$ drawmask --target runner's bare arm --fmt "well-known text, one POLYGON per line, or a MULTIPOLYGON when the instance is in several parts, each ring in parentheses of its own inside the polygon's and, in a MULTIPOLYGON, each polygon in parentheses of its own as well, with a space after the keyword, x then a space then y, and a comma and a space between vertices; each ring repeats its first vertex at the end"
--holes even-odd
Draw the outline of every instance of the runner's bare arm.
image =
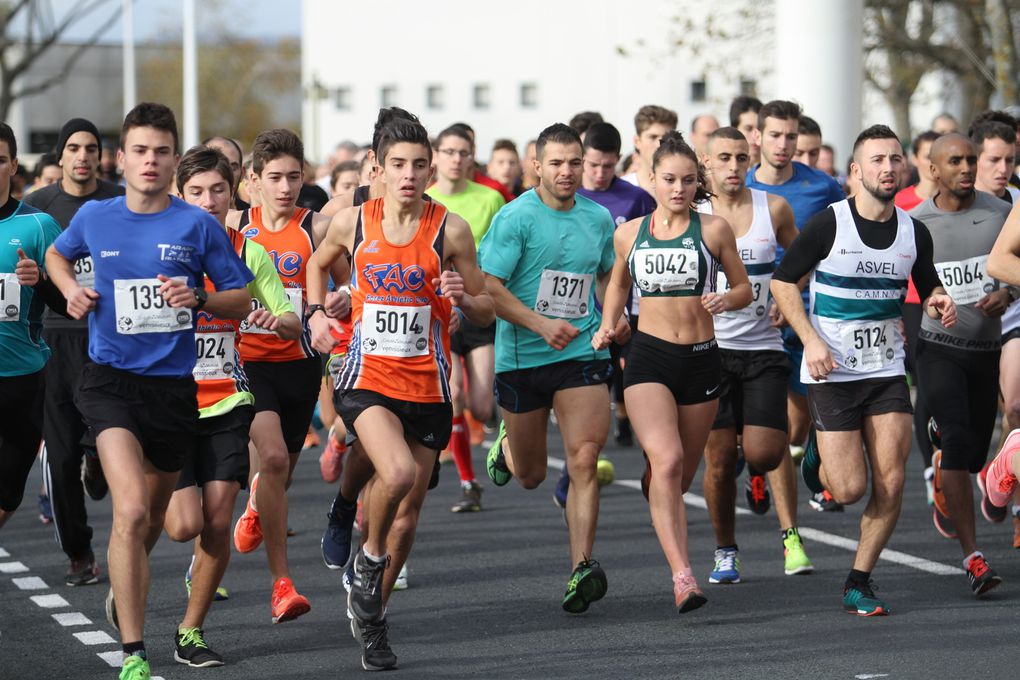
POLYGON ((353 190, 334 197, 329 200, 323 207, 319 214, 331 218, 343 210, 353 206, 354 192, 353 190))
MULTIPOLYGON (((306 272, 307 299, 308 305, 324 305, 326 298, 328 281, 326 272, 339 260, 343 260, 346 267, 346 260, 344 256, 352 247, 358 212, 357 208, 352 207, 336 214, 331 220, 324 238, 309 260, 306 272)), ((336 319, 328 318, 324 312, 317 311, 309 316, 308 322, 312 337, 313 347, 320 351, 329 351, 336 343, 330 332, 331 327, 340 331, 340 326, 336 319)))
MULTIPOLYGON (((477 325, 485 327, 493 323, 495 319, 495 306, 486 288, 484 276, 478 266, 473 235, 466 221, 456 214, 449 214, 446 221, 444 252, 455 273, 462 278, 461 291, 453 302, 464 314, 469 319, 477 325)), ((442 286, 443 294, 453 299, 447 286, 442 286)), ((450 276, 445 270, 443 275, 450 276)))
POLYGON ((1020 203, 1013 206, 990 252, 987 263, 987 271, 993 277, 1005 283, 1015 286, 1020 286, 1020 203))
POLYGON ((47 275, 67 300, 67 312, 73 319, 82 319, 94 308, 99 295, 95 290, 79 286, 73 272, 74 263, 61 255, 54 246, 50 245, 45 256, 47 275))
POLYGON ((599 350, 607 347, 611 341, 617 339, 619 320, 622 315, 632 283, 632 279, 629 268, 628 255, 635 239, 640 220, 633 220, 620 226, 614 233, 614 249, 615 257, 610 277, 605 286, 603 301, 603 314, 600 326, 592 340, 592 346, 599 350))
POLYGON ((754 299, 746 271, 737 249, 733 231, 726 219, 716 216, 703 216, 702 227, 705 241, 710 251, 715 253, 723 267, 730 289, 723 294, 717 293, 705 293, 702 297, 702 302, 707 311, 713 314, 717 314, 746 307, 754 299))
POLYGON ((236 230, 239 228, 240 220, 243 211, 239 210, 232 210, 234 209, 228 211, 225 221, 225 227, 236 230))
POLYGON ((547 344, 557 350, 564 350, 580 331, 564 319, 550 319, 528 308, 512 293, 505 287, 504 280, 489 274, 485 274, 486 287, 494 302, 496 315, 508 322, 527 329, 543 337, 547 344))
MULTIPOLYGON (((246 287, 208 292, 207 301, 201 310, 215 316, 228 319, 245 319, 250 311, 251 297, 246 287)), ((193 288, 186 281, 170 278, 163 274, 158 274, 157 277, 162 283, 158 291, 170 306, 176 308, 195 308, 198 304, 198 299, 193 288)))
POLYGON ((799 234, 791 206, 782 196, 769 194, 768 199, 769 210, 778 243, 785 251, 799 234))

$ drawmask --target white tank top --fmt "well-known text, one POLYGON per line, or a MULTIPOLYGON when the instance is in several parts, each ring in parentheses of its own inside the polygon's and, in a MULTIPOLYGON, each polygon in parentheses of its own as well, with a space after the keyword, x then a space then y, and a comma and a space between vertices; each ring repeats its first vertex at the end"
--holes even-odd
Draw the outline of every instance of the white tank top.
MULTIPOLYGON (((768 307, 771 301, 769 287, 775 266, 777 244, 774 227, 768 205, 768 196, 766 192, 750 188, 752 199, 752 219, 750 227, 746 234, 736 240, 737 248, 746 269, 754 297, 749 305, 741 309, 718 314, 713 317, 717 342, 721 348, 731 350, 768 350, 783 351, 783 345, 780 330, 769 325, 768 307)), ((720 266, 714 286, 716 292, 723 293, 730 288, 724 272, 720 266)), ((710 200, 696 205, 698 211, 705 214, 714 214, 710 200)))
MULTIPOLYGON (((897 234, 891 246, 885 250, 872 249, 861 240, 848 203, 845 199, 830 206, 836 216, 836 236, 829 254, 812 272, 810 283, 810 321, 828 347, 837 366, 828 377, 828 382, 845 382, 872 378, 904 375, 904 342, 899 327, 909 276, 917 257, 913 223, 906 211, 896 208, 897 234)), ((810 375, 802 361, 801 382, 818 383, 810 375)))

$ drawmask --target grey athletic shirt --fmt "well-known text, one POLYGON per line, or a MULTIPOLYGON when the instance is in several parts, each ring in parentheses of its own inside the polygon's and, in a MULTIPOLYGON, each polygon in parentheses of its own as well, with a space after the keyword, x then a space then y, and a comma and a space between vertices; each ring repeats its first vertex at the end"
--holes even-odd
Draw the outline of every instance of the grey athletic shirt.
POLYGON ((1001 318, 987 318, 974 303, 985 295, 1000 288, 1000 283, 989 276, 986 269, 987 257, 1010 211, 1010 205, 989 194, 978 191, 971 207, 957 212, 947 212, 936 207, 933 198, 929 198, 909 212, 927 226, 933 241, 935 267, 943 286, 953 298, 957 308, 958 320, 954 327, 946 329, 936 320, 923 314, 919 337, 925 341, 971 351, 998 351, 1001 346, 1001 318))

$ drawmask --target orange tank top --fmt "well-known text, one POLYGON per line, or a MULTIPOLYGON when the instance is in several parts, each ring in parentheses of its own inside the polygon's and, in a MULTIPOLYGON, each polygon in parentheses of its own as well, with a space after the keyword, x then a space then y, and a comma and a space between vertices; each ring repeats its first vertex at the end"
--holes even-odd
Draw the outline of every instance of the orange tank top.
MULTIPOLYGON (((220 318, 201 310, 196 315, 196 362, 193 375, 198 387, 197 396, 199 409, 210 407, 235 394, 248 391, 248 386, 237 348, 240 337, 238 321, 220 318)), ((238 230, 226 229, 229 240, 243 262, 245 258, 244 248, 246 239, 238 230)), ((206 291, 214 293, 215 287, 206 276, 204 284, 206 291)))
POLYGON ((417 231, 411 241, 403 245, 394 245, 387 240, 382 228, 383 202, 382 198, 368 201, 361 206, 356 229, 351 268, 352 332, 348 350, 337 381, 336 390, 362 389, 374 391, 391 398, 414 402, 437 403, 450 402, 449 371, 449 326, 451 303, 440 295, 432 283, 442 272, 446 209, 434 202, 425 203, 417 231))
MULTIPOLYGON (((304 359, 318 356, 311 344, 310 335, 304 315, 306 299, 306 272, 308 261, 314 249, 311 224, 315 213, 303 208, 297 208, 283 229, 273 232, 263 225, 261 207, 253 207, 243 213, 238 229, 247 237, 263 246, 272 260, 286 292, 304 326, 302 337, 297 340, 283 340, 269 330, 242 327, 240 353, 243 362, 280 362, 304 359)), ((253 299, 253 310, 258 303, 253 299)))

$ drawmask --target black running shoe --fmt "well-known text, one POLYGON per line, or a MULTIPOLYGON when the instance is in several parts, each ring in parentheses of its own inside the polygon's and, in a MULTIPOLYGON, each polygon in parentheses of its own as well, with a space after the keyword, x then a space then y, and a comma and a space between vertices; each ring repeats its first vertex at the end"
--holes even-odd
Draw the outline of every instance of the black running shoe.
POLYGON ((819 512, 844 512, 844 506, 836 501, 826 489, 821 492, 815 493, 809 500, 809 505, 815 510, 819 512))
POLYGON ((385 570, 389 562, 388 557, 378 562, 368 559, 362 549, 357 554, 354 561, 354 577, 351 589, 348 595, 348 606, 354 617, 361 622, 371 622, 380 620, 383 615, 382 590, 382 581, 385 570))
POLYGON ((604 571, 596 560, 586 560, 579 563, 575 568, 568 583, 567 589, 562 601, 562 608, 569 613, 580 614, 587 610, 590 604, 604 597, 608 588, 607 578, 604 571))
POLYGON ((622 447, 629 447, 633 446, 633 432, 628 418, 617 418, 616 423, 615 442, 622 447))
POLYGON ((385 619, 374 622, 359 622, 356 618, 351 621, 352 634, 361 642, 362 650, 362 665, 364 670, 369 671, 396 669, 397 659, 388 642, 388 624, 385 619))
POLYGON ((209 648, 204 639, 204 631, 199 628, 188 628, 182 631, 178 630, 175 634, 175 648, 174 657, 177 662, 191 667, 200 668, 223 666, 224 662, 221 656, 209 648))
POLYGON ((767 513, 770 508, 771 502, 770 495, 765 476, 748 466, 749 477, 745 485, 745 495, 749 509, 754 513, 758 515, 763 515, 767 513))
POLYGON ((968 579, 971 589, 975 596, 980 596, 1001 584, 1002 580, 992 568, 988 564, 983 555, 977 554, 968 561, 966 570, 968 579))
POLYGON ((472 481, 467 485, 462 485, 462 498, 455 504, 451 507, 451 511, 456 513, 469 512, 479 512, 482 508, 480 502, 482 491, 481 487, 476 481, 472 481))
POLYGON ((941 434, 941 430, 933 417, 930 417, 927 424, 927 434, 930 442, 935 449, 942 449, 941 434))
POLYGON ((71 560, 65 579, 65 584, 72 587, 97 584, 99 581, 99 570, 93 554, 91 552, 84 560, 71 560))
POLYGON ((357 503, 351 503, 348 507, 334 500, 333 506, 327 516, 328 523, 320 542, 321 552, 325 565, 332 570, 343 570, 346 566, 350 559, 353 536, 353 526, 357 511, 357 503))
POLYGON ((81 468, 81 478, 84 489, 90 498, 94 500, 102 500, 108 493, 108 485, 99 459, 98 454, 95 450, 86 449, 81 468))

